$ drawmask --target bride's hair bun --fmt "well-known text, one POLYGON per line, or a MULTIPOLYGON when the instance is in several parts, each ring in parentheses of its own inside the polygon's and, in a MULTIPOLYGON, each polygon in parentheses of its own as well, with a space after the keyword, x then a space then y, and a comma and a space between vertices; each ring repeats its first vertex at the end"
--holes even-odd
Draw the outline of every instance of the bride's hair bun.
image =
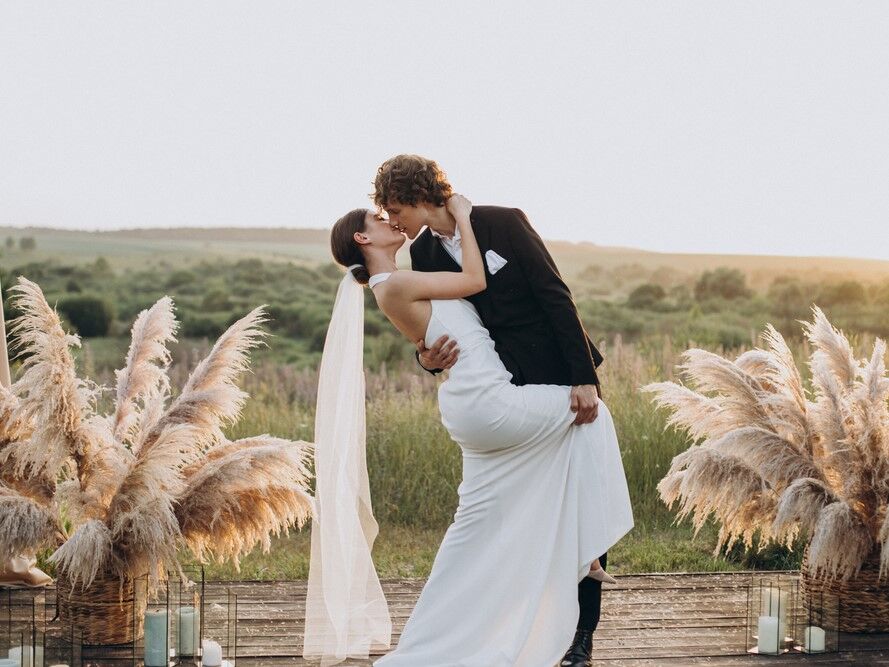
POLYGON ((359 245, 354 240, 355 233, 365 231, 365 219, 369 209, 355 209, 342 217, 335 223, 331 231, 330 241, 332 254, 335 260, 350 271, 357 282, 361 284, 367 284, 369 280, 369 273, 365 265, 365 260, 359 245))
POLYGON ((347 269, 350 271, 357 282, 363 285, 369 284, 369 273, 367 268, 362 264, 354 264, 347 269))

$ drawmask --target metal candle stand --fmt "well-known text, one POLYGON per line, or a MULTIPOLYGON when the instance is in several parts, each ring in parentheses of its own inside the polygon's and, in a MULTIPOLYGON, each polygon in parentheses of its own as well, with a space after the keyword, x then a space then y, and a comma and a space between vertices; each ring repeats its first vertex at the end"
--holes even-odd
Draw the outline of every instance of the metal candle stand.
POLYGON ((199 646, 199 664, 203 667, 233 667, 236 661, 238 645, 237 640, 238 597, 227 586, 208 586, 204 597, 201 615, 201 642, 199 646))
POLYGON ((840 608, 840 596, 820 590, 814 593, 800 593, 801 601, 799 613, 796 620, 796 628, 794 634, 796 641, 793 647, 795 651, 806 653, 827 653, 838 652, 839 646, 840 608))
POLYGON ((824 653, 837 651, 840 601, 836 596, 822 594, 802 596, 798 575, 771 575, 761 577, 752 577, 747 588, 747 636, 746 643, 748 653, 778 656, 789 653, 824 653))
POLYGON ((0 589, 0 667, 43 667, 44 659, 44 649, 39 633, 41 625, 41 615, 44 611, 42 601, 43 589, 18 589, 5 587, 0 589))
POLYGON ((149 595, 149 581, 147 575, 134 580, 135 604, 131 604, 132 615, 120 621, 134 624, 133 642, 109 645, 89 643, 78 628, 63 624, 59 617, 55 586, 38 589, 18 589, 0 588, 0 667, 72 667, 84 665, 106 665, 131 667, 233 667, 237 656, 237 596, 224 584, 206 584, 203 567, 173 572, 149 595))
POLYGON ((783 576, 773 577, 752 578, 747 589, 747 652, 755 654, 779 655, 789 652, 794 640, 789 634, 794 628, 793 620, 796 612, 796 604, 799 585, 796 577, 783 576))

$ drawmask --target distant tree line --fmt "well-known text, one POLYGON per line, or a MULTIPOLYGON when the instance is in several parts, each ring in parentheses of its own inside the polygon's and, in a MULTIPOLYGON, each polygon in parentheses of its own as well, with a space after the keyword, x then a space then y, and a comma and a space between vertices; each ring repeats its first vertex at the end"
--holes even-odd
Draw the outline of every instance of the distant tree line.
MULTIPOLYGON (((231 323, 259 304, 266 304, 274 349, 287 361, 313 363, 322 349, 333 300, 343 270, 332 264, 311 267, 298 264, 247 259, 238 261, 202 261, 186 267, 159 266, 115 271, 104 257, 87 265, 62 265, 51 262, 31 262, 7 271, 0 270, 7 318, 15 317, 8 291, 18 274, 38 282, 71 329, 86 338, 127 336, 136 315, 166 293, 173 297, 181 325, 179 335, 185 339, 216 338, 231 323)), ((693 343, 729 347, 751 345, 766 322, 772 322, 787 335, 799 335, 797 320, 809 318, 812 303, 823 307, 837 326, 889 337, 889 283, 866 285, 853 280, 817 283, 786 276, 776 276, 766 290, 752 290, 743 271, 726 267, 705 271, 687 281, 663 272, 646 272, 630 267, 619 268, 620 280, 637 281, 626 297, 599 297, 588 285, 600 284, 610 276, 590 266, 572 287, 578 295, 578 308, 586 326, 595 338, 619 335, 630 340, 666 335, 679 344, 693 343)), ((399 362, 410 358, 410 344, 403 342, 379 311, 368 290, 365 323, 368 363, 399 362)))
MULTIPOLYGON (((26 252, 35 250, 37 245, 35 237, 30 236, 23 236, 18 238, 18 245, 20 250, 26 252)), ((16 242, 12 236, 7 236, 5 240, 5 245, 6 249, 11 250, 15 248, 16 242)))

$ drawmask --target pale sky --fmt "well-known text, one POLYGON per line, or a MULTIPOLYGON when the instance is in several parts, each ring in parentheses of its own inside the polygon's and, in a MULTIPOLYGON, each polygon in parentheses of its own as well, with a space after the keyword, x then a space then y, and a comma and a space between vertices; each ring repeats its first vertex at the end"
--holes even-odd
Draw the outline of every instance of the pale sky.
POLYGON ((50 2, 5 0, 0 6, 0 225, 101 229, 184 226, 329 227, 344 211, 367 204, 377 164, 396 153, 415 152, 438 160, 458 190, 473 202, 522 207, 542 236, 664 251, 889 257, 889 2, 770 1, 766 2, 506 2, 500 1, 398 2, 120 2, 50 2))

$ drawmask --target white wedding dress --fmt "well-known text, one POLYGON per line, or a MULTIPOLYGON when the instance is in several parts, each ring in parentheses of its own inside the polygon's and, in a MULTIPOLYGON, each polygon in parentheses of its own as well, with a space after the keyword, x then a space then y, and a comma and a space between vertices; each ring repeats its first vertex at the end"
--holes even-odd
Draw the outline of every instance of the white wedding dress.
MULTIPOLYGON (((436 556, 429 577, 403 631, 396 649, 373 663, 375 667, 551 667, 559 661, 574 637, 579 612, 577 583, 589 572, 590 565, 633 527, 632 510, 611 413, 601 400, 595 422, 574 427, 567 385, 513 385, 474 306, 466 300, 434 300, 425 339, 428 346, 444 333, 456 340, 460 353, 438 393, 442 422, 462 450, 463 468, 458 507, 436 556)), ((373 275, 371 287, 386 279, 389 274, 373 275)))

